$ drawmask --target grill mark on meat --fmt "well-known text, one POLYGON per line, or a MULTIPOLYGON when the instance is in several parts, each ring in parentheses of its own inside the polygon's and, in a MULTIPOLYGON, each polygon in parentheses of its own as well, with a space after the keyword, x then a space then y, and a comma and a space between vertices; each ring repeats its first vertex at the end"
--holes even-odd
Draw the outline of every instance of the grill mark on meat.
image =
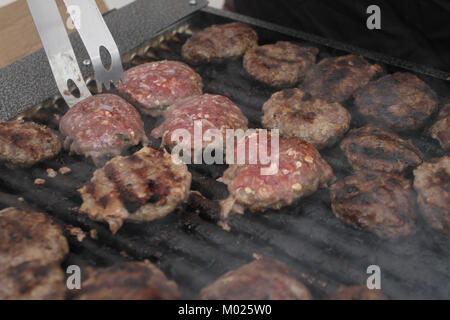
POLYGON ((8 168, 28 168, 38 163, 56 156, 61 151, 61 143, 59 138, 55 132, 48 128, 30 121, 16 120, 5 122, 0 122, 0 157, 1 161, 5 162, 8 168))
POLYGON ((109 202, 109 196, 104 196, 100 198, 99 200, 100 204, 104 207, 102 208, 106 208, 109 202))
POLYGON ((305 93, 302 98, 302 102, 303 100, 304 102, 312 99, 312 95, 308 93, 305 93))
POLYGON ((213 25, 200 31, 195 33, 191 38, 186 41, 182 48, 182 56, 184 60, 191 64, 198 64, 212 62, 218 62, 227 59, 233 59, 241 57, 248 49, 255 47, 258 43, 258 36, 256 32, 248 26, 241 23, 229 23, 221 25, 213 25))
MULTIPOLYGON (((133 203, 137 201, 138 201, 138 197, 134 192, 132 189, 126 188, 124 183, 123 182, 120 177, 120 175, 116 170, 113 165, 109 164, 107 164, 104 168, 105 175, 109 181, 114 185, 113 189, 118 191, 120 195, 120 199, 124 202, 128 201, 129 202, 133 203)), ((137 210, 133 210, 134 213, 137 210)))
POLYGON ((394 134, 375 127, 367 126, 350 131, 346 138, 341 142, 341 148, 352 166, 356 169, 364 169, 389 172, 403 172, 408 169, 416 166, 422 163, 422 153, 410 142, 402 139, 398 136, 394 134))
POLYGON ((333 145, 346 133, 350 126, 351 119, 351 115, 343 106, 338 103, 331 103, 315 98, 310 94, 304 92, 299 89, 291 89, 283 90, 272 95, 270 99, 263 104, 263 116, 261 122, 263 127, 269 129, 279 129, 280 134, 285 137, 297 137, 310 143, 320 149, 333 145))
MULTIPOLYGON (((282 58, 268 54, 266 51, 259 48, 255 50, 255 53, 263 57, 270 58, 273 62, 273 66, 270 66, 271 68, 279 65, 282 63, 290 63, 297 62, 297 60, 295 59, 282 58)), ((299 57, 304 57, 305 55, 304 53, 300 53, 296 55, 299 57)))
POLYGON ((450 182, 450 177, 444 169, 440 169, 436 174, 436 175, 439 179, 439 183, 442 184, 449 184, 450 182))
POLYGON ((259 81, 274 87, 285 87, 292 86, 302 80, 308 70, 314 65, 318 52, 318 48, 304 47, 293 43, 280 41, 274 44, 270 44, 257 47, 246 52, 243 59, 243 65, 246 71, 254 78, 259 81))
POLYGON ((342 102, 346 100, 358 89, 364 86, 381 71, 381 67, 377 65, 371 65, 363 57, 352 55, 343 56, 323 59, 308 72, 300 88, 304 91, 310 93, 315 97, 330 102, 342 102))
POLYGON ((330 194, 332 202, 332 207, 334 214, 346 224, 363 228, 375 233, 381 238, 392 239, 413 234, 416 230, 415 195, 412 190, 410 180, 397 175, 382 173, 371 173, 375 178, 369 176, 369 172, 359 171, 354 174, 356 175, 346 177, 330 187, 330 194))
POLYGON ((405 156, 405 154, 398 152, 390 152, 385 150, 381 147, 375 147, 375 148, 363 146, 355 143, 350 143, 349 147, 352 152, 368 156, 368 157, 373 158, 384 160, 392 161, 401 160, 405 162, 409 165, 413 165, 413 164, 417 163, 416 159, 410 158, 405 156))
POLYGON ((175 164, 170 155, 145 146, 140 151, 136 152, 134 157, 126 157, 118 156, 109 161, 104 167, 95 171, 93 177, 90 181, 95 187, 93 193, 88 183, 77 191, 82 195, 83 203, 79 210, 80 214, 86 214, 92 219, 99 221, 105 221, 109 224, 111 232, 116 233, 120 228, 125 220, 142 221, 150 221, 164 217, 175 209, 178 204, 186 200, 188 196, 191 182, 191 176, 185 164, 175 164))
POLYGON ((288 89, 281 91, 284 93, 282 93, 284 98, 287 99, 288 99, 294 96, 295 94, 295 90, 293 89, 288 89))
POLYGON ((355 104, 361 114, 370 122, 397 131, 408 131, 420 129, 424 126, 426 121, 435 111, 437 107, 437 96, 427 84, 411 73, 402 72, 398 72, 383 77, 370 83, 366 86, 355 93, 354 98, 355 104))

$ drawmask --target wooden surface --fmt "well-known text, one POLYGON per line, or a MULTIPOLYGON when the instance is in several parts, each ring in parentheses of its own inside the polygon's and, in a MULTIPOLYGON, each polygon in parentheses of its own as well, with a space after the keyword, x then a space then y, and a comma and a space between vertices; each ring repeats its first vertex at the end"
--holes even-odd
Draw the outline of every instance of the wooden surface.
MULTIPOLYGON (((26 2, 26 0, 19 0, 11 4, 0 9, 0 68, 1 68, 41 48, 41 44, 39 36, 36 30, 26 2)), ((60 9, 63 21, 66 21, 69 17, 62 0, 56 0, 60 9)), ((100 10, 103 13, 108 10, 103 0, 96 0, 100 10)))

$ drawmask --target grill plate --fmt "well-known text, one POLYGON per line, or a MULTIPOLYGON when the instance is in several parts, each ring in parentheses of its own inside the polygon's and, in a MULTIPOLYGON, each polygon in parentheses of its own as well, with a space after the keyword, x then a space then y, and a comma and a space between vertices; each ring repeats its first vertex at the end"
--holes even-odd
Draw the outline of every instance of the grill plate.
MULTIPOLYGON (((365 284, 367 277, 366 268, 373 264, 380 266, 382 273, 382 291, 392 299, 424 298, 445 299, 450 298, 449 260, 450 246, 447 238, 429 229, 424 222, 420 223, 421 229, 416 236, 393 242, 382 240, 367 232, 344 226, 331 212, 328 190, 320 190, 313 195, 279 211, 268 211, 263 214, 247 213, 243 216, 234 216, 228 221, 232 231, 228 233, 195 212, 195 206, 186 205, 163 219, 149 223, 126 223, 114 237, 103 223, 94 222, 76 212, 82 201, 75 190, 91 178, 95 168, 91 162, 79 157, 70 157, 64 151, 59 157, 28 170, 10 170, 0 167, 0 207, 27 205, 51 214, 63 225, 80 227, 88 234, 91 229, 97 230, 98 240, 87 237, 81 243, 69 235, 71 252, 64 264, 105 266, 129 259, 149 259, 159 265, 165 273, 179 284, 184 298, 195 299, 201 288, 215 280, 218 276, 253 260, 255 254, 276 258, 286 263, 311 290, 315 298, 320 299, 335 293, 340 285, 365 284), (59 175, 54 179, 47 178, 46 168, 58 169, 64 166, 70 167, 73 171, 66 176, 59 175), (33 185, 36 178, 46 178, 46 184, 41 186, 33 185), (18 201, 17 197, 23 197, 25 202, 18 201)), ((250 79, 239 61, 195 67, 205 82, 205 92, 226 95, 242 108, 252 128, 260 127, 261 106, 276 90, 250 79)), ((172 31, 167 29, 161 34, 170 39, 160 44, 150 42, 128 54, 125 65, 127 69, 138 64, 161 59, 180 60, 181 44, 189 37, 184 33, 174 37, 167 37, 172 31)), ((318 59, 345 54, 347 52, 323 46, 315 37, 301 39, 281 30, 275 30, 268 25, 233 14, 233 19, 253 24, 259 35, 261 44, 282 40, 296 41, 302 44, 315 45, 321 50, 318 59)), ((211 200, 224 199, 227 195, 226 186, 215 181, 227 166, 189 166, 193 176, 193 188, 211 200)), ((37 109, 23 116, 57 129, 57 117, 67 110, 63 100, 56 98, 45 102, 37 109)), ((173 27, 178 30, 187 23, 191 29, 202 28, 213 23, 230 22, 230 15, 208 9, 173 27)), ((338 146, 321 151, 339 179, 353 171, 338 146)), ((407 136, 424 152, 427 159, 447 154, 426 134, 407 136)), ((439 94, 441 102, 448 101, 449 83, 430 76, 417 74, 439 94)), ((352 128, 365 124, 355 111, 351 101, 347 101, 344 105, 353 113, 352 128)), ((147 134, 153 129, 159 120, 144 116, 147 134)), ((386 73, 404 70, 398 67, 379 62, 386 73)), ((91 82, 91 89, 95 94, 95 83, 91 82)), ((134 148, 126 154, 131 154, 140 148, 134 148)), ((153 146, 158 147, 158 141, 153 141, 153 146)), ((425 72, 419 66, 417 71, 425 72)))

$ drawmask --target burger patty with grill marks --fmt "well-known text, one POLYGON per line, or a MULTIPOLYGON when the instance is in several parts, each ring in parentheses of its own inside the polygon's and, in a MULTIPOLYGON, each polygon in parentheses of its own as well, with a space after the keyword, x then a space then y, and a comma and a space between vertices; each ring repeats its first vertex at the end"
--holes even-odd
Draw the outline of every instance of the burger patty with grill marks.
POLYGON ((308 289, 294 276, 292 272, 286 265, 279 261, 266 258, 264 258, 243 266, 236 270, 231 271, 223 275, 210 285, 202 289, 199 297, 204 300, 313 300, 312 296, 308 289))
POLYGON ((247 72, 256 79, 271 86, 275 87, 292 86, 299 82, 304 76, 307 70, 314 65, 319 49, 312 47, 305 47, 284 41, 280 41, 276 43, 252 48, 245 53, 243 60, 243 65, 247 72))
POLYGON ((356 105, 360 113, 370 122, 395 131, 405 131, 416 130, 422 128, 427 120, 437 109, 438 103, 436 94, 431 88, 416 76, 410 73, 398 72, 386 76, 368 84, 367 86, 356 92, 354 96, 356 105))
POLYGON ((317 98, 330 102, 342 102, 348 99, 358 89, 364 86, 381 71, 380 65, 370 65, 362 56, 349 55, 324 59, 320 62, 308 72, 300 89, 308 93, 317 98))
POLYGON ((19 120, 4 122, 0 121, 0 162, 5 162, 6 166, 10 168, 27 168, 45 160, 53 158, 61 152, 61 142, 57 134, 51 129, 33 122, 27 122, 19 120))
POLYGON ((168 280, 162 271, 146 260, 145 262, 127 262, 119 263, 110 267, 96 269, 89 267, 83 270, 83 281, 81 285, 81 290, 75 294, 74 299, 79 300, 174 300, 179 298, 180 296, 176 283, 168 280))
MULTIPOLYGON (((268 165, 262 164, 259 158, 257 164, 232 164, 225 172, 220 180, 227 185, 231 196, 222 203, 224 210, 224 219, 230 211, 225 209, 231 207, 233 211, 241 213, 245 207, 253 211, 263 211, 267 209, 279 209, 285 205, 290 205, 295 200, 314 193, 321 186, 325 186, 335 177, 331 168, 312 145, 298 138, 287 138, 279 137, 279 162, 268 165), (263 175, 261 169, 270 169, 267 175, 263 175)), ((244 138, 246 143, 247 155, 249 150, 249 141, 255 139, 258 145, 266 139, 260 131, 244 138)), ((271 135, 267 134, 268 154, 271 155, 271 135)))
POLYGON ((421 212, 425 219, 431 227, 444 233, 450 234, 450 156, 446 156, 441 158, 426 162, 414 170, 414 187, 418 194, 418 202, 421 212))
POLYGON ((174 210, 178 205, 186 200, 189 194, 191 182, 191 175, 188 171, 186 165, 177 161, 170 155, 150 148, 146 147, 128 157, 116 157, 111 160, 102 168, 95 171, 93 178, 78 190, 83 200, 80 212, 87 215, 92 219, 100 221, 105 221, 109 224, 111 232, 116 233, 122 225, 124 220, 145 221, 151 221, 165 216, 174 210))
POLYGON ((109 94, 101 94, 89 98, 79 103, 69 110, 60 121, 60 131, 67 136, 65 143, 66 148, 70 147, 71 153, 80 154, 91 157, 96 164, 99 164, 102 157, 119 155, 123 151, 142 142, 144 144, 148 142, 144 129, 144 124, 139 114, 133 106, 121 98, 117 96, 109 94))
POLYGON ((200 31, 195 33, 191 38, 186 41, 182 48, 182 54, 183 60, 191 64, 199 64, 213 62, 219 62, 225 59, 233 59, 242 57, 247 50, 258 45, 258 35, 251 27, 241 23, 236 22, 232 23, 219 25, 213 25, 200 31))
MULTIPOLYGON (((152 137, 157 138, 163 137, 163 143, 170 148, 175 147, 179 141, 173 141, 172 135, 176 130, 183 129, 188 131, 191 137, 191 147, 194 148, 194 134, 196 121, 201 122, 203 135, 212 128, 221 132, 224 145, 226 140, 226 129, 238 129, 247 130, 248 120, 243 114, 239 107, 226 97, 218 95, 203 94, 205 95, 193 97, 182 101, 168 108, 164 114, 165 120, 160 126, 152 131, 152 137)), ((202 139, 202 149, 206 148, 211 142, 207 142, 202 139)))
POLYGON ((377 172, 371 172, 359 171, 355 175, 346 177, 330 187, 330 191, 332 203, 332 209, 335 215, 346 224, 368 230, 385 239, 393 239, 414 234, 416 230, 415 194, 412 188, 410 181, 402 176, 377 172))
POLYGON ((36 260, 40 260, 42 264, 59 263, 63 260, 69 250, 67 241, 63 234, 62 230, 48 217, 44 214, 24 209, 12 208, 8 208, 0 211, 0 271, 16 266, 25 262, 36 260))
POLYGON ((439 141, 441 147, 445 150, 450 151, 450 103, 447 103, 442 109, 439 114, 438 119, 434 125, 430 129, 430 133, 433 138, 439 141))
POLYGON ((62 300, 65 298, 66 286, 64 274, 60 266, 56 263, 46 264, 38 260, 24 262, 15 266, 10 267, 4 271, 0 271, 0 300, 62 300))
POLYGON ((305 93, 299 89, 287 89, 276 93, 264 104, 263 109, 264 115, 262 119, 263 127, 271 129, 279 129, 281 135, 287 137, 298 137, 312 144, 317 148, 321 149, 335 144, 348 130, 350 126, 351 116, 347 110, 338 103, 328 103, 319 99, 314 98, 309 94, 305 93))
POLYGON ((137 105, 143 113, 156 117, 161 115, 165 108, 186 98, 202 94, 203 85, 201 77, 197 73, 184 63, 176 61, 169 61, 160 61, 143 64, 130 69, 125 72, 125 76, 126 84, 120 83, 118 89, 119 93, 137 105))
POLYGON ((419 149, 414 146, 411 142, 403 140, 397 135, 372 126, 367 126, 350 131, 341 144, 341 148, 354 169, 363 169, 396 173, 401 173, 410 168, 416 167, 422 163, 422 155, 419 149))

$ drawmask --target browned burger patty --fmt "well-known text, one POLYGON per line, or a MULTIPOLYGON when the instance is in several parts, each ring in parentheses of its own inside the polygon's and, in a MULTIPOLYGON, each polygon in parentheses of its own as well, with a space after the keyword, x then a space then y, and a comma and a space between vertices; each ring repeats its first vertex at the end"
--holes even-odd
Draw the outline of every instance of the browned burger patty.
POLYGON ((317 98, 330 102, 342 102, 346 100, 358 89, 364 86, 381 71, 380 65, 370 65, 363 57, 354 55, 347 55, 338 57, 324 59, 320 62, 308 72, 300 88, 304 91, 312 95, 317 98))
POLYGON ((401 173, 408 169, 416 167, 422 163, 422 155, 419 149, 414 146, 411 142, 404 140, 395 134, 388 132, 376 127, 370 126, 366 126, 361 128, 352 130, 349 132, 341 144, 341 148, 354 169, 363 169, 396 173, 401 173))
POLYGON ((425 162, 414 171, 414 187, 418 194, 418 203, 422 214, 430 226, 435 229, 445 233, 450 233, 450 156, 446 156, 439 159, 436 159, 430 162, 425 162))
POLYGON ((236 270, 231 271, 223 275, 210 285, 202 289, 200 295, 200 299, 207 300, 311 300, 313 299, 308 289, 295 277, 290 269, 284 264, 276 260, 264 258, 246 265, 236 270))
POLYGON ((48 217, 44 214, 23 209, 13 208, 8 208, 0 211, 0 271, 7 269, 32 260, 40 260, 42 264, 59 263, 63 260, 69 250, 67 241, 63 234, 62 230, 48 217))
MULTIPOLYGON (((187 130, 191 137, 191 147, 194 148, 194 137, 195 125, 201 125, 203 134, 212 129, 219 130, 222 135, 223 142, 225 143, 227 129, 241 129, 246 130, 248 127, 248 120, 243 114, 239 107, 226 97, 218 95, 203 94, 205 95, 193 97, 180 102, 168 108, 164 114, 165 120, 160 126, 152 131, 152 137, 157 138, 165 137, 163 143, 171 149, 179 143, 177 140, 173 140, 173 133, 180 129, 187 130)), ((202 140, 202 150, 206 148, 211 142, 202 140)))
POLYGON ((263 127, 271 129, 279 129, 281 135, 287 137, 298 137, 312 144, 319 149, 333 145, 347 132, 350 126, 351 116, 347 110, 338 103, 328 103, 319 99, 314 98, 309 94, 305 93, 299 89, 287 89, 276 93, 264 104, 263 109, 264 115, 262 119, 262 123, 263 127))
POLYGON ((368 230, 385 239, 393 239, 413 234, 416 230, 415 192, 412 189, 410 181, 398 175, 387 174, 378 172, 368 172, 360 171, 339 181, 335 184, 331 186, 330 191, 332 203, 332 208, 335 215, 346 224, 368 230))
POLYGON ((145 262, 127 262, 117 264, 111 267, 96 269, 89 267, 83 270, 83 280, 81 286, 81 290, 73 297, 77 300, 174 300, 179 298, 180 296, 176 283, 168 280, 162 271, 146 260, 145 262))
POLYGON ((93 178, 78 190, 84 202, 79 211, 95 220, 108 222, 112 232, 116 233, 122 225, 124 220, 145 221, 151 221, 165 216, 171 212, 181 203, 187 199, 190 190, 191 180, 191 175, 188 171, 186 165, 182 163, 176 164, 174 158, 168 154, 150 148, 146 147, 128 157, 116 157, 111 160, 102 168, 95 171, 93 178))
POLYGON ((152 116, 158 116, 169 106, 186 98, 202 94, 203 85, 201 77, 197 73, 184 63, 176 61, 169 61, 160 61, 143 64, 130 69, 125 72, 125 84, 121 83, 118 88, 119 92, 128 99, 138 105, 141 111, 152 116))
POLYGON ((439 141, 442 148, 450 152, 450 103, 447 103, 441 110, 439 114, 437 122, 430 128, 430 133, 433 138, 439 141))
POLYGON ((426 121, 437 109, 438 103, 436 94, 433 90, 416 76, 410 73, 397 72, 386 76, 368 84, 367 86, 356 92, 354 96, 356 105, 360 113, 369 121, 383 127, 389 128, 396 131, 406 131, 419 129, 424 126, 426 121))
POLYGON ((38 260, 24 262, 15 266, 10 267, 4 271, 0 271, 0 300, 61 300, 65 298, 66 287, 64 274, 60 266, 56 263, 44 264, 38 260))
MULTIPOLYGON (((279 209, 284 206, 292 204, 294 200, 313 194, 321 186, 325 186, 334 176, 331 168, 312 145, 298 138, 285 138, 279 137, 279 159, 278 164, 268 165, 263 165, 259 160, 257 164, 232 164, 225 172, 220 181, 226 184, 231 195, 229 200, 234 206, 233 210, 237 212, 243 212, 243 208, 248 208, 252 211, 263 211, 267 209, 279 209), (260 169, 269 167, 275 169, 272 174, 262 175, 260 169)), ((271 137, 268 133, 268 153, 271 154, 271 137)), ((259 130, 256 134, 257 143, 260 144, 261 135, 259 130)), ((249 138, 246 137, 246 148, 249 148, 249 138)))
POLYGON ((386 296, 382 294, 380 290, 371 290, 364 286, 343 286, 339 288, 338 293, 330 298, 332 300, 389 300, 386 296))
POLYGON ((314 65, 319 49, 312 47, 304 47, 290 42, 282 41, 276 42, 278 43, 255 47, 247 51, 243 59, 243 66, 251 76, 260 81, 274 87, 293 86, 303 78, 307 70, 314 65))
POLYGON ((230 23, 221 25, 213 25, 200 31, 195 33, 182 47, 182 56, 185 61, 191 64, 198 64, 221 61, 230 58, 234 59, 243 56, 246 51, 258 44, 258 35, 253 29, 248 26, 241 23, 230 23))
POLYGON ((109 94, 101 94, 89 98, 79 103, 69 110, 60 121, 60 131, 66 136, 65 145, 73 153, 92 157, 92 158, 97 165, 103 156, 119 155, 123 151, 132 146, 138 145, 141 142, 145 144, 148 140, 145 134, 144 128, 144 124, 139 114, 132 105, 121 98, 117 96, 109 94))
POLYGON ((61 142, 57 134, 51 129, 33 122, 27 122, 19 120, 4 122, 0 121, 0 162, 5 162, 6 166, 10 168, 26 168, 48 159, 52 158, 59 154, 61 150, 61 142))

